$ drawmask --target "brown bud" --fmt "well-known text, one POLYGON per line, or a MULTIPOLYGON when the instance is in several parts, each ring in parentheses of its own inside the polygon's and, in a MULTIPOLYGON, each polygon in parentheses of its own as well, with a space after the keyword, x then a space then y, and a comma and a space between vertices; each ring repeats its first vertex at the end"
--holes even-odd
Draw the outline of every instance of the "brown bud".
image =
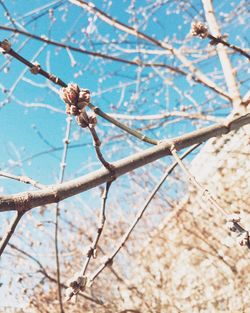
POLYGON ((80 90, 77 84, 70 83, 67 87, 61 89, 61 93, 60 95, 63 101, 68 104, 71 105, 76 105, 78 101, 79 95, 80 90))
POLYGON ((88 115, 89 121, 89 125, 90 123, 92 127, 95 127, 97 123, 97 121, 96 114, 93 112, 92 112, 88 115))
POLYGON ((79 114, 81 115, 78 115, 76 119, 79 126, 83 128, 89 127, 88 126, 89 124, 87 120, 86 122, 85 116, 82 115, 84 114, 79 114))
POLYGON ((34 67, 30 68, 30 72, 33 74, 38 74, 40 72, 41 68, 40 64, 38 62, 34 62, 33 65, 33 66, 34 67))
POLYGON ((77 105, 79 109, 83 109, 84 108, 89 104, 90 100, 90 91, 86 89, 80 89, 78 102, 77 105))

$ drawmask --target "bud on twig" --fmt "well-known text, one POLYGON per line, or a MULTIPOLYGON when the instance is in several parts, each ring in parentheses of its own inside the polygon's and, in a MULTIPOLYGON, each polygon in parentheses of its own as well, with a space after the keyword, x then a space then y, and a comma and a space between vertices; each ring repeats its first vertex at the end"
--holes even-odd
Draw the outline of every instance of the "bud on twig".
POLYGON ((7 53, 10 52, 11 48, 11 43, 6 39, 4 39, 1 43, 0 41, 0 46, 3 51, 4 49, 3 53, 7 53))
POLYGON ((203 39, 207 37, 208 35, 208 30, 207 28, 203 23, 199 22, 194 22, 191 27, 191 32, 192 36, 197 36, 203 39))

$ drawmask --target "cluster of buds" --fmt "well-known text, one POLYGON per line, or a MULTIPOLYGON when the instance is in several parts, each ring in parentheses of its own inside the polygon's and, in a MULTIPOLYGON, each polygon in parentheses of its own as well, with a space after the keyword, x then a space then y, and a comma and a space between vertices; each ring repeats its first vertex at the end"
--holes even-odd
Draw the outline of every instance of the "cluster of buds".
POLYGON ((249 232, 244 229, 239 223, 241 220, 241 216, 238 214, 232 214, 227 217, 227 226, 231 232, 237 233, 237 242, 242 246, 250 246, 250 243, 249 232))
POLYGON ((84 128, 85 127, 89 126, 89 125, 93 127, 96 125, 97 121, 95 114, 91 114, 88 116, 85 110, 85 108, 90 102, 90 94, 89 90, 81 88, 76 84, 72 83, 71 83, 66 87, 61 89, 61 93, 60 95, 62 99, 66 104, 66 113, 69 114, 76 116, 77 121, 80 126, 84 128))
POLYGON ((207 37, 208 35, 208 30, 207 28, 203 23, 199 22, 194 22, 193 24, 192 22, 191 31, 191 35, 193 36, 197 36, 203 39, 207 37))
POLYGON ((68 301, 73 297, 73 296, 78 294, 80 291, 84 291, 87 285, 88 280, 87 277, 88 276, 84 276, 77 274, 76 275, 73 279, 73 280, 69 282, 69 286, 70 286, 66 291, 67 302, 68 301))

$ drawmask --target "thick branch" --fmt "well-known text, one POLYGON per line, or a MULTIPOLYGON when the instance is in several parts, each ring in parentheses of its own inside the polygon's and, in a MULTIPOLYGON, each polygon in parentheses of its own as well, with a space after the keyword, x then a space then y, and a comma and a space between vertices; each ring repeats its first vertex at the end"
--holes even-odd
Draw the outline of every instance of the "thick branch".
MULTIPOLYGON (((165 141, 154 147, 143 151, 113 163, 115 176, 118 177, 163 157, 171 154, 170 148, 174 145, 177 151, 205 141, 210 138, 220 136, 228 133, 250 123, 250 113, 244 115, 226 120, 224 123, 218 124, 204 128, 171 140, 165 141)), ((95 187, 106 182, 110 181, 114 178, 107 169, 103 168, 89 174, 62 184, 49 186, 41 191, 33 191, 25 192, 8 196, 4 196, 0 197, 0 211, 9 211, 13 210, 22 211, 50 203, 55 203, 95 187)))
MULTIPOLYGON (((232 100, 233 105, 237 110, 241 104, 241 99, 240 94, 235 77, 233 68, 227 53, 226 47, 222 44, 217 44, 216 47, 224 75, 228 90, 229 93, 232 100)), ((212 1, 210 0, 202 0, 203 5, 207 22, 208 23, 211 34, 216 37, 221 37, 221 35, 219 27, 217 23, 213 7, 212 1)))

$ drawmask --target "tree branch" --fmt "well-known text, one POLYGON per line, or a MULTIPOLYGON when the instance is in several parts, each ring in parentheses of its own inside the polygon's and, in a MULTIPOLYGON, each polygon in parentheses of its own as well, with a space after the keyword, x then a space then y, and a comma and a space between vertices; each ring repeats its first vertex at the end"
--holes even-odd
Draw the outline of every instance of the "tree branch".
MULTIPOLYGON (((239 108, 241 104, 242 103, 240 94, 235 77, 233 68, 227 53, 225 46, 221 44, 216 44, 216 48, 220 61, 229 93, 232 100, 232 103, 235 109, 239 109, 239 108)), ((216 37, 221 37, 221 35, 219 27, 217 23, 213 7, 212 1, 210 0, 202 0, 203 6, 205 13, 206 19, 210 29, 212 35, 216 37)))
MULTIPOLYGON (((112 263, 114 259, 119 252, 126 243, 130 236, 133 231, 145 212, 148 206, 151 202, 154 197, 159 190, 162 185, 178 164, 176 160, 172 165, 168 167, 163 176, 152 191, 145 202, 143 206, 138 213, 135 219, 127 231, 124 235, 121 241, 111 255, 108 256, 106 261, 97 269, 91 277, 90 280, 90 284, 94 281, 107 266, 112 263)), ((196 144, 185 152, 181 157, 182 160, 184 158, 200 145, 201 144, 196 144)))
POLYGON ((158 40, 143 33, 134 28, 127 25, 115 19, 96 7, 93 3, 80 0, 69 0, 69 2, 81 7, 89 12, 94 14, 103 21, 108 24, 126 33, 154 44, 155 45, 169 51, 179 59, 185 67, 189 69, 192 74, 194 81, 198 82, 204 85, 217 93, 222 96, 230 100, 231 100, 231 96, 217 85, 204 74, 193 65, 192 62, 187 59, 180 50, 181 49, 176 49, 168 43, 163 42, 158 40))
POLYGON ((16 212, 16 216, 15 216, 10 224, 9 228, 8 229, 5 233, 5 234, 2 238, 1 242, 0 243, 0 258, 4 251, 6 246, 14 233, 15 230, 19 222, 25 213, 25 211, 21 212, 16 212))
MULTIPOLYGON (((114 166, 115 176, 118 177, 145 165, 163 157, 171 154, 170 148, 174 145, 177 151, 191 146, 198 143, 204 142, 208 139, 226 134, 243 126, 250 123, 250 113, 228 119, 223 123, 216 124, 212 126, 206 127, 201 129, 179 137, 164 141, 158 145, 113 163, 111 164, 114 166)), ((24 192, 8 196, 0 196, 0 212, 16 210, 21 212, 24 210, 31 209, 38 206, 58 202, 104 183, 112 180, 114 178, 107 169, 103 168, 86 175, 62 184, 49 186, 40 191, 34 191, 24 192)))

